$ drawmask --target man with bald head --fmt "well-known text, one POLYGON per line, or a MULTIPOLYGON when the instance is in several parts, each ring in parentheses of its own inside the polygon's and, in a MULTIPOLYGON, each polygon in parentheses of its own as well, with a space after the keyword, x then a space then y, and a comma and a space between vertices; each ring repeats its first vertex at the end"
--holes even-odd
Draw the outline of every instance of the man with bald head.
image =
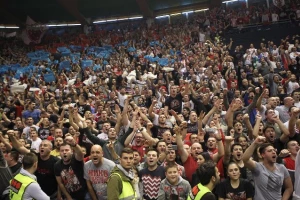
POLYGON ((285 97, 284 100, 284 105, 278 106, 277 105, 276 109, 279 113, 279 117, 280 119, 283 123, 287 122, 290 118, 289 110, 293 105, 294 107, 294 102, 295 102, 293 98, 291 97, 285 97))
MULTIPOLYGON (((37 177, 37 181, 41 187, 41 188, 51 199, 56 198, 58 186, 54 172, 54 167, 55 163, 60 159, 52 155, 50 155, 50 153, 53 147, 52 143, 48 140, 43 140, 40 145, 39 148, 39 153, 36 153, 36 154, 38 158, 38 164, 37 169, 34 174, 37 177)), ((30 150, 25 147, 16 139, 14 135, 13 130, 10 130, 6 133, 8 133, 10 140, 12 143, 12 145, 19 153, 24 155, 31 152, 30 150)))
POLYGON ((115 163, 110 160, 103 157, 103 151, 101 146, 99 145, 93 145, 91 148, 90 157, 90 161, 84 164, 84 179, 86 180, 87 184, 88 190, 93 200, 106 200, 107 198, 107 186, 106 184, 111 172, 115 165, 115 163))

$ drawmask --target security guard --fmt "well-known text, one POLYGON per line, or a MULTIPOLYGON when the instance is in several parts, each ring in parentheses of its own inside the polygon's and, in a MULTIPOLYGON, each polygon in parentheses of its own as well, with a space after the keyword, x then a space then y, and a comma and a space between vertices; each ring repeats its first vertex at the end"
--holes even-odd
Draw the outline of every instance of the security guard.
POLYGON ((107 184, 107 194, 108 200, 117 200, 115 199, 124 200, 135 200, 137 196, 137 195, 132 184, 133 177, 133 173, 131 173, 131 172, 133 165, 133 150, 129 148, 124 148, 121 153, 120 162, 120 166, 119 164, 115 166, 111 173, 109 180, 107 184))
POLYGON ((23 166, 20 171, 10 182, 10 187, 9 196, 11 200, 30 200, 34 199, 41 200, 50 200, 50 197, 45 194, 41 189, 39 185, 36 181, 36 176, 33 175, 37 168, 38 160, 37 156, 33 153, 28 153, 24 155, 22 162, 23 166))
POLYGON ((209 161, 204 163, 197 169, 197 173, 200 183, 193 188, 192 189, 189 194, 188 199, 189 200, 214 200, 216 199, 212 192, 211 192, 218 183, 219 183, 220 179, 220 175, 218 169, 215 164, 211 161, 209 161))

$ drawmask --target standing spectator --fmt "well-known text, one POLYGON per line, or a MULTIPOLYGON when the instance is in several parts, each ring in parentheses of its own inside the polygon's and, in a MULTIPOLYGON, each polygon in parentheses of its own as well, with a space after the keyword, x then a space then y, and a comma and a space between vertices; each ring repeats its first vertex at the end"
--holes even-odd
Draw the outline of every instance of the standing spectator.
POLYGON ((188 181, 184 180, 179 174, 177 165, 171 164, 166 166, 165 171, 166 178, 161 182, 158 194, 158 200, 186 200, 191 189, 191 187, 188 181))
POLYGON ((32 199, 37 199, 50 200, 50 197, 42 191, 40 186, 37 182, 37 177, 33 175, 37 169, 38 165, 38 160, 37 156, 33 153, 29 153, 25 154, 22 161, 23 167, 20 172, 11 180, 10 185, 10 199, 12 200, 16 200, 25 199, 23 200, 32 199))
POLYGON ((36 102, 32 101, 28 104, 27 109, 28 110, 23 111, 22 115, 23 121, 24 121, 30 117, 32 117, 34 124, 38 123, 40 119, 40 115, 41 111, 39 109, 35 109, 36 104, 34 103, 36 102))
POLYGON ((250 182, 246 180, 240 178, 241 174, 240 169, 237 163, 233 162, 228 164, 227 170, 227 174, 229 178, 230 179, 226 179, 217 186, 216 191, 217 194, 219 198, 219 200, 232 199, 243 199, 252 200, 254 195, 254 188, 250 182))
POLYGON ((62 159, 55 164, 54 169, 57 182, 62 193, 67 199, 76 199, 80 200, 89 199, 89 196, 87 192, 86 182, 83 177, 84 172, 83 171, 83 165, 84 165, 83 161, 84 155, 82 151, 80 146, 77 144, 72 136, 67 136, 65 139, 65 143, 60 146, 60 155, 62 159))
POLYGON ((190 192, 188 196, 188 200, 214 200, 216 199, 212 191, 215 187, 220 181, 220 174, 217 167, 216 166, 213 162, 209 161, 202 164, 197 170, 197 174, 199 178, 200 183, 193 188, 190 192))
POLYGON ((165 177, 165 172, 164 167, 160 166, 159 167, 157 163, 158 161, 158 152, 155 150, 149 150, 147 153, 147 168, 143 169, 139 172, 140 180, 142 181, 143 187, 143 198, 147 200, 154 200, 158 198, 158 193, 161 182, 165 177))
MULTIPOLYGON (((52 149, 52 143, 47 140, 43 140, 39 147, 39 153, 35 154, 38 156, 38 166, 36 171, 35 172, 35 176, 37 177, 37 181, 41 188, 46 194, 52 198, 52 197, 56 197, 58 191, 57 190, 57 182, 55 177, 54 168, 55 163, 59 160, 59 159, 51 155, 50 154, 50 153, 52 149)), ((12 143, 13 148, 15 148, 20 154, 24 155, 30 153, 30 150, 28 149, 19 142, 13 134, 13 130, 10 130, 6 133, 8 133, 10 140, 12 143)))
POLYGON ((248 167, 252 172, 255 185, 255 194, 254 199, 264 199, 268 200, 279 199, 288 200, 292 194, 293 188, 291 178, 286 168, 282 165, 276 163, 277 156, 276 151, 272 145, 268 143, 263 144, 266 140, 266 138, 262 136, 258 136, 252 144, 248 148, 245 152, 243 156, 243 161, 246 167, 248 167), (255 149, 260 146, 259 152, 262 157, 263 161, 261 162, 257 162, 250 159, 251 155, 253 154, 255 149), (283 196, 281 191, 283 184, 285 189, 283 196))
POLYGON ((120 158, 120 164, 116 165, 112 171, 109 179, 107 183, 107 194, 108 200, 125 199, 135 199, 136 195, 132 181, 134 178, 132 171, 134 156, 133 157, 133 152, 134 151, 129 148, 124 148, 121 153, 120 158))
POLYGON ((91 149, 90 161, 84 164, 84 177, 87 183, 87 187, 92 199, 93 200, 106 200, 107 198, 107 182, 110 175, 110 173, 113 169, 115 165, 115 163, 105 158, 103 158, 103 152, 101 146, 97 145, 93 145, 91 149))

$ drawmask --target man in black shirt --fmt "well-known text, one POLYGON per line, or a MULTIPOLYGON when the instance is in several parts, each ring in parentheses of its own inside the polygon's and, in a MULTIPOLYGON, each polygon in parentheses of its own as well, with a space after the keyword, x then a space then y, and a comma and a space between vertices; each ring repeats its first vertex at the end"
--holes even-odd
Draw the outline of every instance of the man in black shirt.
POLYGON ((178 94, 177 91, 177 87, 179 86, 173 85, 171 87, 170 92, 170 96, 166 99, 165 104, 165 113, 168 113, 169 110, 173 110, 177 113, 181 113, 182 109, 182 100, 183 96, 188 94, 189 92, 189 85, 187 81, 184 86, 185 88, 184 92, 182 92, 178 94))
POLYGON ((84 164, 83 160, 84 156, 80 146, 76 142, 72 136, 67 136, 65 139, 65 143, 60 146, 60 155, 62 159, 57 162, 54 166, 55 175, 61 192, 65 195, 66 199, 80 199, 78 200, 84 199, 87 194, 87 188, 85 179, 83 178, 84 170, 83 168, 84 164))
MULTIPOLYGON (((50 154, 50 153, 52 149, 52 143, 48 140, 43 140, 39 147, 39 153, 36 154, 38 158, 38 165, 34 175, 37 177, 37 181, 39 184, 41 188, 51 199, 55 197, 56 197, 58 190, 57 184, 54 172, 54 165, 59 159, 51 155, 50 154)), ((10 130, 6 133, 8 134, 13 147, 14 148, 21 154, 24 155, 31 152, 31 151, 21 144, 15 137, 12 130, 10 130)))

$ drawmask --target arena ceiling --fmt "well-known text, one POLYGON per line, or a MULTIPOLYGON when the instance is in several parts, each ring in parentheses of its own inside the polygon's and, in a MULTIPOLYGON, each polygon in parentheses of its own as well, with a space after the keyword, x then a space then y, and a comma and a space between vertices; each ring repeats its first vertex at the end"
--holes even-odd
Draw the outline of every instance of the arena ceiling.
POLYGON ((0 24, 15 24, 19 25, 25 23, 27 16, 30 16, 34 21, 42 23, 57 22, 72 22, 76 21, 82 24, 86 24, 102 18, 130 16, 137 15, 147 17, 154 17, 160 14, 164 14, 167 12, 172 12, 186 10, 195 8, 196 9, 207 8, 211 0, 106 0, 108 1, 100 0, 0 0, 0 24))

